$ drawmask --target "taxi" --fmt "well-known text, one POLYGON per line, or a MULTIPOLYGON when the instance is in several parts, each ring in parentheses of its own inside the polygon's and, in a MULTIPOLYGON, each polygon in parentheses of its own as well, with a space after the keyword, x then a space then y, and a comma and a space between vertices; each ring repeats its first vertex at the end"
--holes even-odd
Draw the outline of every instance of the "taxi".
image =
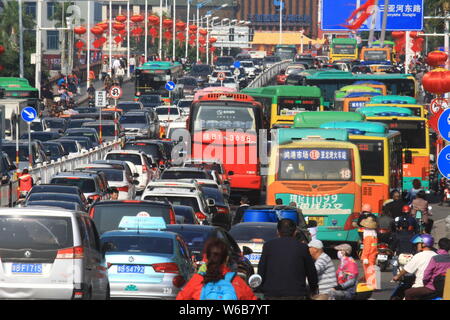
POLYGON ((110 285, 111 298, 175 299, 182 286, 191 278, 195 271, 195 267, 192 261, 189 249, 182 237, 176 233, 159 230, 167 229, 163 217, 152 217, 146 212, 140 212, 135 216, 124 216, 119 225, 119 230, 106 232, 101 237, 102 247, 105 254, 110 285))

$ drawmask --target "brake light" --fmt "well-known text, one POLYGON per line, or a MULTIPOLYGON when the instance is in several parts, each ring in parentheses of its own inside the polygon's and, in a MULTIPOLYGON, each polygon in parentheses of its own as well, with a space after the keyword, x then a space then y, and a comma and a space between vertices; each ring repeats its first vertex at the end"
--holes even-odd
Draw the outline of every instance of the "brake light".
POLYGON ((78 247, 74 247, 62 249, 58 250, 57 253, 56 259, 83 259, 84 257, 84 248, 81 246, 76 246, 78 247))
POLYGON ((159 165, 164 165, 164 161, 162 160, 160 160, 159 163, 159 165))
POLYGON ((124 192, 128 192, 129 188, 128 186, 124 186, 122 187, 118 187, 117 189, 120 193, 120 191, 124 192))
POLYGON ((91 195, 93 196, 89 196, 88 199, 90 199, 94 201, 95 201, 101 198, 100 195, 91 195))
POLYGON ((174 210, 171 207, 169 210, 170 224, 176 224, 176 219, 174 210))
POLYGON ((175 273, 175 274, 179 273, 178 265, 175 263, 160 263, 156 264, 153 264, 152 266, 155 272, 160 273, 175 273))
POLYGON ((184 285, 186 281, 185 280, 183 276, 179 275, 175 277, 174 278, 172 281, 174 286, 178 288, 180 288, 184 285))
POLYGON ((201 212, 195 212, 196 215, 198 219, 202 221, 206 219, 207 218, 206 215, 205 215, 201 212))
POLYGON ((380 249, 386 249, 389 247, 387 245, 383 243, 384 244, 379 244, 378 247, 380 249))
POLYGON ((144 164, 142 167, 143 173, 146 173, 148 169, 146 165, 144 164))
POLYGON ((222 207, 218 207, 217 209, 218 213, 228 214, 229 212, 230 211, 226 208, 222 207))
POLYGON ((89 215, 92 219, 94 217, 95 207, 91 207, 90 212, 89 210, 89 215))
POLYGON ((264 239, 258 238, 254 238, 250 240, 250 242, 259 243, 264 243, 264 239))

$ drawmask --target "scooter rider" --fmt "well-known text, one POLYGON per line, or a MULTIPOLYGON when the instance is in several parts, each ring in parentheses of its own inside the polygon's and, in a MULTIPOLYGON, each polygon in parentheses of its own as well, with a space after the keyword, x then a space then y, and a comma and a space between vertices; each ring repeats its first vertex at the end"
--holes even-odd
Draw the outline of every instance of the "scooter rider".
MULTIPOLYGON (((414 245, 410 242, 414 235, 413 231, 409 229, 410 225, 409 220, 405 217, 398 217, 395 222, 396 228, 396 232, 393 233, 391 242, 390 246, 396 258, 396 262, 401 261, 405 261, 408 257, 412 257, 414 255, 415 251, 414 245)), ((397 268, 393 267, 393 276, 397 275, 397 268)))

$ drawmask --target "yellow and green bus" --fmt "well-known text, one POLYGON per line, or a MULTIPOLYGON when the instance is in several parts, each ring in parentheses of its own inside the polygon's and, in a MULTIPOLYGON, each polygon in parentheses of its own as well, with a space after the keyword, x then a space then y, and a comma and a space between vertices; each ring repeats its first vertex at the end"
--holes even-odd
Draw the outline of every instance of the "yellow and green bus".
POLYGON ((330 63, 341 60, 358 60, 358 53, 357 40, 353 38, 333 38, 331 42, 330 49, 330 53, 329 55, 330 59, 330 63))

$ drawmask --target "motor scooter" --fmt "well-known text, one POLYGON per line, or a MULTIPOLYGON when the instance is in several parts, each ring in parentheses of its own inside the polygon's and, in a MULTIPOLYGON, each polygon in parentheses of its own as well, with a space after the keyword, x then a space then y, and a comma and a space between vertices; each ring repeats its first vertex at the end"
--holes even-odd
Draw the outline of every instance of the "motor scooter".
POLYGON ((378 252, 376 262, 379 267, 381 271, 386 271, 387 268, 391 262, 392 259, 394 254, 387 243, 379 243, 378 246, 378 252))

